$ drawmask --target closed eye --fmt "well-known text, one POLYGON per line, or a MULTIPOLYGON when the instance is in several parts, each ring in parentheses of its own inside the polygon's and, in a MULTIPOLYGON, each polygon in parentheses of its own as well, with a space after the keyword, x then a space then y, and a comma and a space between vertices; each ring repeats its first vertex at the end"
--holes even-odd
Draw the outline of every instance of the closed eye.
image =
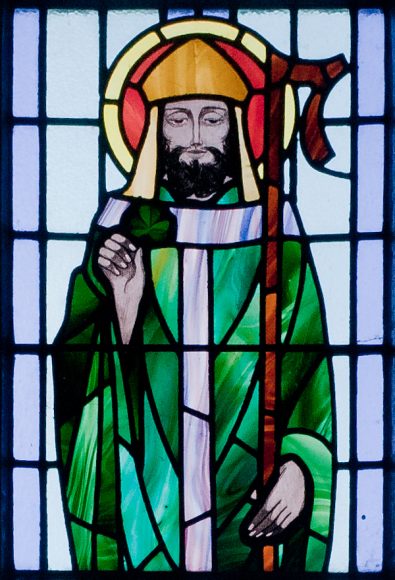
POLYGON ((211 112, 204 113, 201 117, 201 122, 206 125, 210 126, 214 126, 222 124, 226 121, 226 115, 221 113, 213 112, 215 111, 209 111, 211 112))
POLYGON ((189 119, 188 115, 186 113, 180 112, 175 112, 165 116, 165 119, 167 123, 174 127, 180 127, 184 126, 188 123, 189 119))

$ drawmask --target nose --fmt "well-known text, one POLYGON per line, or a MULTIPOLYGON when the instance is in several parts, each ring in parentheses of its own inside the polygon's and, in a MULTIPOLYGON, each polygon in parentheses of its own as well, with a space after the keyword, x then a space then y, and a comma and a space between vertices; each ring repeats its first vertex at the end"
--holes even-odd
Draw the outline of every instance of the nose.
POLYGON ((201 135, 199 119, 194 117, 193 116, 192 125, 192 140, 191 145, 200 145, 202 144, 201 139, 201 135))

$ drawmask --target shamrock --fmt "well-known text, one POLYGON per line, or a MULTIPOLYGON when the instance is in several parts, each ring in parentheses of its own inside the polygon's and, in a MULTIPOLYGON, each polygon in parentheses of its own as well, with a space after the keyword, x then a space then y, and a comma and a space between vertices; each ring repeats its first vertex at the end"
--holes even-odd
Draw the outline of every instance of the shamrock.
POLYGON ((136 237, 147 237, 156 242, 165 240, 170 226, 170 223, 168 219, 164 219, 159 209, 148 205, 142 205, 139 209, 138 215, 132 219, 130 223, 133 235, 136 237))

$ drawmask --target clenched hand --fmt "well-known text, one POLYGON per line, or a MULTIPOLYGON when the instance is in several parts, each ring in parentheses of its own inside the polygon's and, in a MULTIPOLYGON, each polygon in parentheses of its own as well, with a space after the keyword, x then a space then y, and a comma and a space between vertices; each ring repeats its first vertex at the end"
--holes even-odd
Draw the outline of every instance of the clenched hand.
POLYGON ((103 245, 99 250, 98 264, 109 281, 115 292, 121 291, 141 296, 145 280, 145 276, 142 258, 142 250, 135 247, 127 238, 120 234, 116 233, 106 240, 103 245))
POLYGON ((140 303, 145 285, 145 272, 143 262, 142 249, 137 249, 127 238, 120 234, 116 233, 109 237, 99 249, 98 264, 100 268, 109 281, 113 291, 121 334, 123 343, 128 344, 133 330, 137 315, 138 307, 140 303))

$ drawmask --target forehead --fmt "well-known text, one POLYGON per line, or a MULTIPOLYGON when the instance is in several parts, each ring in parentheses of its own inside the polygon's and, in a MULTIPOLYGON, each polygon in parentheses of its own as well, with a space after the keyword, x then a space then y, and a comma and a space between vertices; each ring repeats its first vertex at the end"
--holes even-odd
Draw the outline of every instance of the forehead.
POLYGON ((227 113, 228 109, 227 105, 224 101, 213 99, 193 99, 189 100, 186 99, 182 100, 174 101, 165 105, 165 112, 176 110, 184 110, 193 113, 198 113, 205 109, 214 109, 221 110, 227 113))

